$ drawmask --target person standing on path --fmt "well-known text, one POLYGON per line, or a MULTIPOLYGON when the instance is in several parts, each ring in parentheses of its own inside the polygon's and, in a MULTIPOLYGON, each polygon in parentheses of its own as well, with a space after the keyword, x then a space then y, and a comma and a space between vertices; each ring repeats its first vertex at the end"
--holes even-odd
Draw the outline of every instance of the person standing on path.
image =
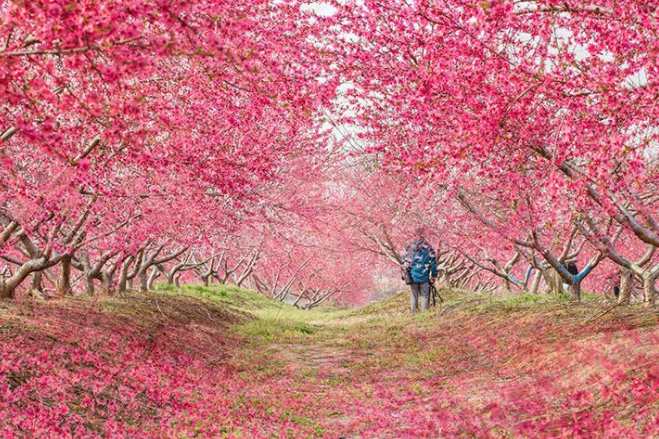
POLYGON ((426 233, 424 228, 418 228, 412 241, 408 243, 402 256, 402 268, 406 278, 411 288, 410 304, 412 312, 416 312, 419 308, 419 299, 421 299, 421 310, 424 311, 429 308, 430 286, 434 281, 438 274, 436 262, 436 253, 425 237, 426 233))

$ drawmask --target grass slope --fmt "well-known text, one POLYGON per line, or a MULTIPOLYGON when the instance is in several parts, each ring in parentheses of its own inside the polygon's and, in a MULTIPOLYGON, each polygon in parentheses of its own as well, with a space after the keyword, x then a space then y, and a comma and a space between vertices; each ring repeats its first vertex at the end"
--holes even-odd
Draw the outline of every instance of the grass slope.
POLYGON ((561 300, 527 295, 500 299, 457 291, 440 291, 446 302, 430 312, 410 316, 406 294, 401 294, 358 310, 330 309, 304 311, 231 286, 188 286, 178 289, 163 287, 158 292, 97 300, 69 299, 56 302, 0 302, 0 438, 41 438, 450 438, 659 437, 659 333, 656 312, 634 307, 617 307, 594 301, 575 306, 561 300))

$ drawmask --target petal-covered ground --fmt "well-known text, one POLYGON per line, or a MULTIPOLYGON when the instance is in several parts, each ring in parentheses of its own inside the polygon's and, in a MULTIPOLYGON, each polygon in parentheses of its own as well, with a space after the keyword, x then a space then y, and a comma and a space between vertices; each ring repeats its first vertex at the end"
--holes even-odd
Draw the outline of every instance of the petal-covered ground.
POLYGON ((76 300, 42 303, 0 302, 0 438, 564 438, 659 438, 659 333, 655 311, 591 303, 578 306, 531 297, 507 301, 455 296, 433 312, 409 317, 402 297, 358 311, 304 312, 263 299, 252 293, 220 288, 130 296, 126 299, 76 300))

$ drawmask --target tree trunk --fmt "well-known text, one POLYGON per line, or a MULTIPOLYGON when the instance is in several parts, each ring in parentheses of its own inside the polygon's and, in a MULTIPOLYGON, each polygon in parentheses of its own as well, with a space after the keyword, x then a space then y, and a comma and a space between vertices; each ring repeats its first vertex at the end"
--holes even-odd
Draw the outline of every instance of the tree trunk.
POLYGON ((101 273, 101 281, 104 292, 110 297, 113 293, 113 277, 105 273, 101 273))
POLYGON ((576 302, 580 302, 581 298, 581 288, 580 283, 574 283, 569 286, 569 292, 572 300, 576 302))
POLYGON ((13 299, 14 297, 14 289, 9 286, 5 279, 1 279, 3 280, 0 280, 0 299, 13 299))
POLYGON ((61 261, 61 273, 57 285, 57 291, 60 296, 63 296, 72 294, 71 279, 71 256, 64 256, 61 261))
POLYGON ((95 292, 94 278, 86 273, 85 274, 85 290, 86 294, 90 296, 94 296, 95 292))
POLYGON ((551 294, 552 292, 552 279, 548 272, 546 268, 539 266, 541 267, 536 267, 541 274, 542 278, 543 281, 544 279, 546 291, 545 289, 545 294, 551 294))
POLYGON ((538 294, 541 278, 542 280, 542 274, 538 269, 534 275, 531 285, 531 286, 530 290, 531 294, 538 294))
POLYGON ((149 290, 153 290, 156 279, 160 276, 161 272, 157 267, 155 267, 152 272, 148 279, 147 288, 149 290))
POLYGON ((32 295, 40 298, 44 298, 43 285, 43 275, 41 271, 37 271, 32 274, 32 280, 30 288, 30 292, 32 295))
POLYGON ((301 300, 306 294, 304 291, 300 291, 299 295, 292 305, 293 306, 297 308, 299 303, 301 300))
POLYGON ((627 269, 621 269, 619 292, 618 303, 623 304, 628 304, 630 303, 633 284, 633 275, 631 271, 627 269))
POLYGON ((145 292, 148 291, 148 281, 147 270, 143 268, 139 273, 138 275, 139 279, 140 289, 141 292, 145 292))
POLYGON ((43 257, 32 260, 24 264, 17 269, 14 274, 9 277, 0 279, 0 298, 15 298, 16 288, 26 279, 30 276, 30 274, 44 270, 50 266, 54 265, 58 261, 49 261, 43 257))
POLYGON ((656 275, 654 276, 648 276, 643 279, 643 283, 644 301, 645 306, 650 307, 654 306, 655 302, 656 288, 655 290, 656 275))
POLYGON ((556 295, 560 295, 564 292, 563 287, 563 279, 560 275, 557 270, 552 270, 552 293, 556 295))
POLYGON ((180 288, 180 280, 181 274, 179 273, 177 273, 174 278, 174 283, 177 288, 180 288))
POLYGON ((117 285, 117 292, 122 295, 126 293, 128 281, 128 274, 129 268, 132 262, 132 259, 121 262, 120 270, 117 285))
POLYGON ((117 291, 119 294, 123 294, 126 292, 127 288, 127 281, 126 274, 123 270, 120 274, 119 279, 117 285, 117 291))

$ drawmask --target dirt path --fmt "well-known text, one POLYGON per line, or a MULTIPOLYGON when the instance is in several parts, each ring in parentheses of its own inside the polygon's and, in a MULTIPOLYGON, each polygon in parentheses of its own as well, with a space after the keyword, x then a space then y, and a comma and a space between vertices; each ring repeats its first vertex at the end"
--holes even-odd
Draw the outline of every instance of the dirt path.
MULTIPOLYGON (((626 345, 629 334, 659 340, 654 317, 626 311, 617 311, 593 323, 586 318, 598 310, 591 307, 571 308, 561 304, 549 306, 495 306, 469 302, 450 305, 424 315, 391 314, 353 315, 316 319, 298 315, 265 319, 249 335, 257 340, 251 347, 248 363, 260 371, 254 378, 265 388, 275 379, 287 381, 287 392, 279 397, 298 399, 310 415, 295 422, 313 426, 315 433, 302 438, 447 438, 570 437, 575 425, 585 424, 586 437, 610 437, 606 422, 621 422, 614 407, 622 403, 613 396, 602 399, 602 386, 616 373, 629 374, 634 368, 627 358, 647 358, 649 339, 642 342, 643 349, 626 345)), ((624 381, 620 388, 606 390, 623 398, 626 387, 635 385, 633 381, 624 381)), ((630 419, 628 406, 624 421, 630 426, 640 421, 630 419)), ((644 418, 654 417, 658 410, 655 406, 644 418)), ((648 398, 630 404, 636 408, 648 398)))
POLYGON ((352 354, 348 352, 338 352, 334 349, 324 347, 326 346, 293 344, 286 347, 282 354, 290 361, 288 369, 294 372, 299 372, 303 368, 316 370, 318 379, 337 379, 351 373, 351 369, 347 366, 354 360, 352 354))
POLYGON ((192 295, 152 293, 94 301, 74 299, 42 303, 3 303, 0 312, 0 430, 6 437, 110 437, 96 432, 123 429, 132 438, 279 439, 375 439, 460 438, 478 439, 541 438, 659 438, 659 333, 656 310, 589 302, 577 305, 530 295, 496 301, 490 298, 458 297, 431 313, 409 316, 404 301, 379 303, 358 311, 307 312, 267 301, 255 293, 219 289, 204 300, 192 295), (41 424, 33 423, 34 413, 39 413, 41 424), (63 425, 72 435, 59 435, 63 425))

